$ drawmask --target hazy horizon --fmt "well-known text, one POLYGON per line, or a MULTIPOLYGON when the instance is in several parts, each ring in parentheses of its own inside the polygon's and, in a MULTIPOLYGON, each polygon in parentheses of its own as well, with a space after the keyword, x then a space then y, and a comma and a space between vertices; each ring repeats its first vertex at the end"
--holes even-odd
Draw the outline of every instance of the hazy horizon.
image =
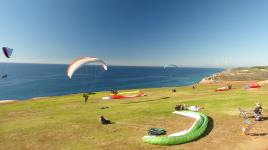
MULTIPOLYGON (((260 65, 238 66, 217 66, 219 67, 215 66, 184 66, 180 65, 182 66, 178 66, 178 68, 215 68, 224 69, 237 68, 241 68, 246 67, 244 68, 251 67, 264 67, 268 66, 268 65, 260 65)), ((44 63, 28 62, 0 62, 0 64, 35 64, 39 65, 37 64, 44 65, 68 65, 71 63, 44 63)), ((164 67, 165 65, 162 66, 158 65, 151 66, 147 65, 124 65, 118 64, 120 65, 109 64, 111 65, 107 65, 110 66, 127 67, 164 67)), ((93 64, 87 64, 90 65, 95 65, 93 64)))

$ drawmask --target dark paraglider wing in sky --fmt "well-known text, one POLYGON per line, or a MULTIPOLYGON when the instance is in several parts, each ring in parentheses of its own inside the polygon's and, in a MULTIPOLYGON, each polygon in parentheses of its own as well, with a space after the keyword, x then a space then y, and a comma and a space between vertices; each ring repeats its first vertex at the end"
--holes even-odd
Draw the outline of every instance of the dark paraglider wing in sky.
POLYGON ((9 58, 11 57, 13 50, 13 49, 6 47, 2 47, 3 52, 6 57, 9 58))

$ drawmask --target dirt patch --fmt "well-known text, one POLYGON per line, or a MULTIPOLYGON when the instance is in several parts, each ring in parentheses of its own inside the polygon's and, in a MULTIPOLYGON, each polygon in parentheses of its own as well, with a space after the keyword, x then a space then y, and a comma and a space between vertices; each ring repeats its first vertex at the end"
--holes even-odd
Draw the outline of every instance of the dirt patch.
MULTIPOLYGON (((149 147, 148 149, 164 149, 173 150, 177 149, 186 150, 190 149, 207 150, 213 149, 222 150, 235 150, 233 149, 241 150, 248 149, 265 150, 267 144, 268 136, 246 136, 242 134, 241 129, 242 124, 243 124, 241 119, 240 119, 236 116, 231 116, 213 115, 212 113, 209 128, 212 131, 195 141, 180 145, 165 147, 153 146, 153 148, 149 147), (258 147, 255 146, 257 143, 258 147)), ((258 133, 265 132, 265 127, 267 127, 268 121, 263 121, 265 122, 260 122, 256 123, 252 129, 252 133, 258 133)), ((187 122, 189 123, 191 124, 191 122, 187 122)), ((187 123, 184 125, 186 126, 187 123)))
POLYGON ((254 124, 252 129, 250 131, 250 135, 248 136, 246 136, 246 140, 239 146, 238 145, 237 149, 253 150, 251 149, 258 150, 267 150, 268 148, 268 142, 267 144, 268 138, 268 131, 267 127, 268 125, 268 121, 267 119, 263 121, 259 121, 259 122, 254 121, 254 119, 251 119, 251 120, 254 124))
POLYGON ((252 149, 257 150, 268 150, 268 145, 267 140, 268 142, 268 138, 267 136, 265 137, 260 137, 262 138, 258 137, 254 137, 256 138, 251 137, 247 142, 247 145, 246 143, 244 148, 250 150, 254 150, 252 149))

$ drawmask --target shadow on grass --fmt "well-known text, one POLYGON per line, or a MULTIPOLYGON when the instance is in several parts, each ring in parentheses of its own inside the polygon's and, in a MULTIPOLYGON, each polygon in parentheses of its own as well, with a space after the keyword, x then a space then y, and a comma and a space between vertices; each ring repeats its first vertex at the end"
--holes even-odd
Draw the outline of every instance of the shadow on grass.
POLYGON ((214 127, 214 122, 213 118, 209 117, 211 116, 206 116, 208 117, 208 125, 206 131, 197 139, 195 140, 199 140, 201 138, 205 137, 210 134, 210 133, 214 127))
POLYGON ((102 124, 102 123, 99 124, 106 126, 115 124, 115 122, 110 121, 112 122, 102 124))
MULTIPOLYGON (((264 121, 268 120, 268 119, 267 115, 266 117, 261 117, 263 118, 259 121, 258 122, 264 121)), ((248 118, 254 118, 255 119, 255 116, 248 116, 248 118)), ((257 120, 255 120, 255 121, 256 121, 257 120)))
POLYGON ((122 103, 120 104, 126 104, 139 103, 149 102, 162 100, 171 98, 169 97, 162 97, 160 98, 151 100, 137 101, 130 102, 122 103))
POLYGON ((248 133, 248 135, 253 136, 266 136, 268 133, 248 133))
POLYGON ((268 117, 267 116, 262 118, 264 120, 262 121, 268 120, 268 117))
POLYGON ((100 109, 108 109, 110 107, 106 106, 102 106, 104 107, 100 107, 100 109))
POLYGON ((87 94, 92 95, 97 94, 94 92, 90 92, 87 94))

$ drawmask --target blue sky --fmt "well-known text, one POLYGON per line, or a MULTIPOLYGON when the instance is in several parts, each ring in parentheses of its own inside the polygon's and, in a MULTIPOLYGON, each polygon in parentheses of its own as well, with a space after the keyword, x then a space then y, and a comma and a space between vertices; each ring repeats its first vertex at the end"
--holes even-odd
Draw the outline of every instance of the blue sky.
POLYGON ((161 66, 172 63, 180 66, 211 67, 234 66, 268 65, 268 9, 267 11, 268 1, 264 0, 158 0, 58 0, 0 0, 1 7, 0 20, 0 46, 7 46, 15 49, 14 56, 12 59, 8 60, 1 56, 0 61, 43 63, 68 63, 77 57, 88 56, 93 56, 101 58, 109 64, 116 65, 132 65, 161 66))

